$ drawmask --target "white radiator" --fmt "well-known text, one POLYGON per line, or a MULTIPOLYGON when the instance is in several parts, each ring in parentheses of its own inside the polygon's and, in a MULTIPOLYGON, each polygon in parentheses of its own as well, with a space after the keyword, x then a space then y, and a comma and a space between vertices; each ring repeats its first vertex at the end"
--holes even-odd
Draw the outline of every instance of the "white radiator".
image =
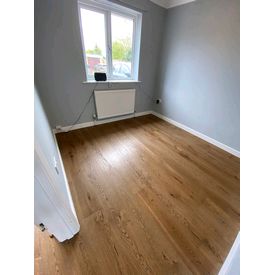
POLYGON ((95 90, 94 92, 96 109, 97 113, 97 118, 100 119, 108 118, 118 116, 130 114, 134 113, 135 107, 135 89, 128 89, 126 90, 95 90))

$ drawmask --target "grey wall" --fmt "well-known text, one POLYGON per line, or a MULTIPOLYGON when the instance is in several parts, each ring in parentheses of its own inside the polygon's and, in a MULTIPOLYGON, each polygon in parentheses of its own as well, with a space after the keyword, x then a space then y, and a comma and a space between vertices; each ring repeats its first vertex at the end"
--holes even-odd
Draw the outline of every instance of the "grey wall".
MULTIPOLYGON (((147 0, 124 0, 125 6, 134 7, 143 12, 143 19, 139 74, 140 84, 113 84, 109 86, 105 84, 98 84, 98 89, 137 88, 136 105, 136 111, 139 112, 153 109, 158 112, 190 127, 239 151, 240 120, 239 67, 239 0, 199 0, 167 10, 160 7, 147 0), (153 98, 162 98, 162 104, 158 105, 154 104, 153 98)), ((83 84, 85 77, 76 0, 35 0, 35 82, 50 122, 51 127, 71 125, 78 116, 88 99, 95 84, 83 84)), ((94 110, 90 104, 78 123, 91 121, 94 110)), ((113 0, 111 1, 122 4, 122 1, 113 0)))
MULTIPOLYGON (((78 17, 77 4, 77 0, 35 0, 35 82, 52 128, 58 125, 66 126, 72 124, 78 116, 88 99, 93 88, 94 84, 82 84, 86 79, 82 50, 78 17)), ((143 82, 140 84, 112 84, 111 88, 130 88, 134 87, 137 89, 136 104, 136 111, 139 112, 152 109, 152 97, 154 93, 156 74, 160 52, 162 30, 166 11, 162 8, 152 3, 148 0, 126 0, 128 6, 134 6, 143 11, 143 24, 142 28, 140 62, 139 79, 143 82)), ((78 123, 91 121, 94 111, 90 104, 78 123)), ((108 88, 107 84, 98 84, 97 89, 103 89, 108 88)), ((112 1, 122 4, 123 2, 122 1, 112 1)))
POLYGON ((168 117, 188 126, 237 150, 240 149, 240 76, 239 67, 240 63, 239 30, 240 26, 239 9, 239 0, 197 0, 197 1, 173 8, 168 10, 166 19, 158 82, 155 96, 162 99, 162 105, 153 105, 156 111, 168 117))

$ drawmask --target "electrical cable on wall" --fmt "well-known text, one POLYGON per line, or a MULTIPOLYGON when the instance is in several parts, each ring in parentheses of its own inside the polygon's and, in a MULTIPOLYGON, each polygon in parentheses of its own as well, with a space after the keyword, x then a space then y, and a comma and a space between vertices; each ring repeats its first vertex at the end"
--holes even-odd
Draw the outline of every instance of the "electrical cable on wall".
MULTIPOLYGON (((91 109, 94 110, 95 108, 95 103, 96 102, 92 101, 94 93, 95 90, 98 84, 98 81, 93 89, 91 94, 89 98, 84 107, 75 121, 66 132, 71 131, 76 124, 78 123, 86 109, 90 102, 91 104, 91 109)), ((140 92, 153 102, 155 101, 155 96, 150 95, 144 91, 144 83, 140 82, 141 83, 135 83, 136 85, 134 86, 139 86, 139 88, 140 92)), ((140 12, 146 13, 150 11, 148 10, 146 10, 130 5, 121 0, 116 0, 119 2, 129 7, 129 6, 136 9, 142 11, 140 12)), ((150 41, 149 50, 150 54, 149 55, 151 59, 153 55, 152 42, 152 41, 150 41)), ((153 33, 153 25, 151 17, 150 19, 150 23, 149 32, 151 33, 150 37, 153 33)), ((109 89, 110 89, 112 85, 112 83, 108 81, 107 80, 108 88, 109 89)), ((112 56, 112 49, 108 47, 109 55, 112 56)), ((95 121, 95 119, 93 115, 92 117, 92 121, 95 121)))
MULTIPOLYGON (((64 132, 68 132, 72 130, 74 126, 78 123, 86 109, 90 102, 91 104, 91 108, 92 110, 95 109, 95 103, 93 99, 94 99, 94 92, 97 87, 99 82, 97 82, 91 93, 91 95, 89 97, 82 110, 75 121, 74 122, 70 127, 69 129, 64 132)), ((136 83, 137 85, 139 84, 139 88, 142 93, 146 96, 153 101, 154 101, 154 97, 150 96, 150 95, 143 91, 142 83, 136 83)), ((108 89, 110 89, 110 86, 111 82, 108 82, 108 89)), ((92 121, 95 121, 94 116, 92 116, 92 121)), ((135 112, 136 114, 136 111, 135 112)))
MULTIPOLYGON (((64 132, 68 132, 71 131, 74 126, 78 123, 83 114, 90 102, 91 102, 91 107, 93 107, 91 99, 93 98, 94 92, 98 84, 97 82, 96 84, 92 91, 90 96, 89 96, 88 100, 85 105, 84 107, 75 121, 70 127, 69 129, 64 132)), ((93 116, 92 118, 93 122, 95 120, 93 116)))

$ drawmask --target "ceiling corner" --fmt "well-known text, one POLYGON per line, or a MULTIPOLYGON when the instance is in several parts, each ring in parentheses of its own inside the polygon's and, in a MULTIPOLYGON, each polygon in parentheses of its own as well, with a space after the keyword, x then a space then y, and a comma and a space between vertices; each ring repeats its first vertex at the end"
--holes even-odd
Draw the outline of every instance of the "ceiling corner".
POLYGON ((167 1, 168 0, 149 0, 152 2, 162 7, 167 9, 168 8, 167 1))
POLYGON ((197 1, 195 0, 149 0, 152 2, 162 7, 167 9, 175 7, 181 5, 186 4, 190 2, 197 1))

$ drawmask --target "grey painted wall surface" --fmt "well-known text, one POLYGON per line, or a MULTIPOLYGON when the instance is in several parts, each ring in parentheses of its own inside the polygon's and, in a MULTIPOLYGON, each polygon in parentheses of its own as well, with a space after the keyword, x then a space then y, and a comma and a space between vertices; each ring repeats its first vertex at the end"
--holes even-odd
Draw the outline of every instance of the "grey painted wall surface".
MULTIPOLYGON (((52 128, 58 125, 66 126, 72 124, 78 116, 87 101, 94 86, 93 84, 82 84, 86 79, 81 43, 77 5, 77 0, 35 0, 35 62, 34 66, 35 72, 35 82, 52 128)), ((142 84, 113 84, 109 88, 107 84, 98 84, 97 89, 115 88, 136 88, 136 111, 139 112, 152 109, 153 102, 152 97, 154 92, 157 68, 160 55, 160 47, 162 39, 162 32, 166 10, 152 3, 148 0, 127 0, 127 6, 133 6, 143 13, 143 21, 141 39, 141 50, 140 57, 139 78, 142 84)), ((90 104, 79 121, 79 123, 91 121, 94 111, 90 104)), ((114 2, 122 4, 122 1, 112 0, 114 2)))
MULTIPOLYGON (((143 12, 143 19, 139 74, 140 84, 131 83, 115 84, 98 84, 97 89, 136 88, 136 111, 139 112, 153 109, 158 112, 190 127, 239 151, 240 120, 239 71, 239 0, 200 0, 167 10, 161 8, 147 0, 111 0, 117 3, 126 2, 125 6, 134 7, 143 12), (152 98, 162 98, 162 105, 155 105, 152 98)), ((95 84, 82 84, 85 79, 85 72, 80 35, 76 0, 35 0, 35 81, 52 128, 58 125, 66 126, 73 123, 85 105, 95 84)), ((91 121, 94 110, 90 104, 78 123, 91 121)))
POLYGON ((165 25, 158 83, 155 96, 162 98, 162 104, 153 106, 156 111, 176 121, 186 125, 237 150, 240 149, 240 77, 239 66, 240 62, 239 31, 240 26, 239 9, 239 0, 197 0, 197 1, 173 8, 168 10, 165 25))

